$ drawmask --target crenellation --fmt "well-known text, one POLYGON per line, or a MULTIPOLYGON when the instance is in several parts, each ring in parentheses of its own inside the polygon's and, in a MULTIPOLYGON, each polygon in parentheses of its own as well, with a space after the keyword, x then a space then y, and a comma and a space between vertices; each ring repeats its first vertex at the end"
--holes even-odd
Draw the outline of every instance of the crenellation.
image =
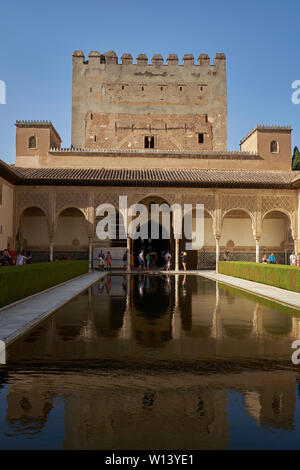
POLYGON ((167 60, 167 64, 170 65, 178 65, 178 58, 177 54, 169 54, 167 60))
POLYGON ((141 53, 137 56, 136 60, 136 64, 140 66, 144 66, 148 65, 148 58, 146 54, 141 53))
POLYGON ((133 60, 132 55, 129 53, 123 53, 121 57, 121 61, 122 65, 125 65, 132 64, 133 60))
POLYGON ((112 64, 118 64, 118 58, 116 52, 112 50, 109 51, 104 53, 103 55, 105 58, 105 64, 109 65, 112 64))
POLYGON ((152 65, 156 66, 157 67, 161 66, 162 65, 164 60, 161 54, 154 54, 152 58, 152 65))
POLYGON ((189 67, 194 66, 194 58, 193 54, 184 54, 183 59, 183 64, 184 66, 188 66, 189 67))
POLYGON ((199 55, 198 60, 198 65, 201 66, 209 66, 210 64, 210 57, 206 54, 203 53, 199 55))

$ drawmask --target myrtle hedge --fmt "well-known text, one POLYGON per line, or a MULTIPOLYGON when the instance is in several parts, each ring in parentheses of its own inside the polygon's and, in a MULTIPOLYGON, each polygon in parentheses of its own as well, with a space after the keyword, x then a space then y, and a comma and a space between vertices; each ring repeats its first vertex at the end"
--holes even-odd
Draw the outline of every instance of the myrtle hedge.
POLYGON ((296 292, 300 292, 300 267, 275 264, 262 264, 250 262, 245 262, 223 261, 218 263, 218 269, 219 273, 244 279, 277 287, 296 292))
POLYGON ((66 260, 62 261, 29 264, 21 266, 16 266, 0 267, 0 307, 1 307, 49 288, 85 273, 88 271, 88 261, 84 260, 76 261, 71 261, 66 260))

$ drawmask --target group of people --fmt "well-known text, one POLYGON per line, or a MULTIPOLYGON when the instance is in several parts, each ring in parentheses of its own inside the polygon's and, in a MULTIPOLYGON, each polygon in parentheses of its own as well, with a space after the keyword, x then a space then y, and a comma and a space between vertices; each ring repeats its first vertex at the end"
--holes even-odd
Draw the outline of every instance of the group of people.
MULTIPOLYGON (((151 252, 145 252, 142 248, 138 256, 139 268, 143 270, 147 269, 147 270, 154 264, 152 263, 151 262, 151 252)), ((164 264, 163 269, 165 271, 170 271, 171 267, 171 262, 172 256, 169 250, 167 250, 163 256, 164 260, 164 264)), ((181 251, 181 261, 183 268, 184 271, 186 271, 187 259, 187 252, 183 251, 182 253, 181 251)))
POLYGON ((104 271, 105 267, 105 262, 106 264, 106 268, 107 270, 111 270, 112 264, 112 257, 110 251, 106 252, 108 253, 106 254, 101 250, 98 256, 98 266, 100 271, 104 271))
POLYGON ((9 247, 1 251, 0 252, 0 266, 15 266, 13 265, 19 266, 31 263, 32 258, 31 253, 32 252, 27 252, 26 254, 22 251, 16 251, 8 246, 9 247))
MULTIPOLYGON (((266 254, 263 255, 262 262, 264 264, 278 264, 278 262, 274 253, 273 251, 269 256, 266 254)), ((299 252, 296 256, 295 252, 291 252, 293 253, 289 256, 289 264, 292 266, 300 266, 300 254, 299 252)), ((223 256, 224 261, 230 261, 231 259, 230 253, 227 250, 224 254, 224 258, 223 256)))
POLYGON ((300 268, 300 254, 299 252, 296 256, 295 252, 292 252, 292 253, 289 258, 290 264, 292 266, 299 266, 300 268))

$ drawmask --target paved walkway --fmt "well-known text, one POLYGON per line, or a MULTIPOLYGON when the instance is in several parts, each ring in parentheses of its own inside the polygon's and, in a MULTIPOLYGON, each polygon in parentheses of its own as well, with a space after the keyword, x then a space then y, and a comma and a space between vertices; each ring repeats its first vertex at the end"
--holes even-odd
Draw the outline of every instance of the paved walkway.
POLYGON ((8 306, 0 309, 0 353, 4 346, 3 343, 7 345, 40 322, 69 301, 75 296, 81 293, 107 273, 91 272, 65 282, 59 285, 42 292, 26 298, 8 306))
POLYGON ((230 285, 235 287, 252 293, 287 306, 299 309, 300 311, 300 293, 298 293, 264 284, 246 280, 222 274, 218 274, 214 271, 198 271, 197 274, 204 277, 230 285))

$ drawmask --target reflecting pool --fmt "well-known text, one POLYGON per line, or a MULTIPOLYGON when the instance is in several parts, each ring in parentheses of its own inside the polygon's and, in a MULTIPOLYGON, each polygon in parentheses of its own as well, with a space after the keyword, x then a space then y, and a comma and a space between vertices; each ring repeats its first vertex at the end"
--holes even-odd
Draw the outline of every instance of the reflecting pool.
POLYGON ((300 337, 300 317, 297 311, 194 275, 143 275, 108 275, 55 313, 37 327, 9 346, 7 352, 7 365, 0 365, 0 449, 295 449, 300 449, 300 385, 299 366, 292 364, 292 342, 300 337))

